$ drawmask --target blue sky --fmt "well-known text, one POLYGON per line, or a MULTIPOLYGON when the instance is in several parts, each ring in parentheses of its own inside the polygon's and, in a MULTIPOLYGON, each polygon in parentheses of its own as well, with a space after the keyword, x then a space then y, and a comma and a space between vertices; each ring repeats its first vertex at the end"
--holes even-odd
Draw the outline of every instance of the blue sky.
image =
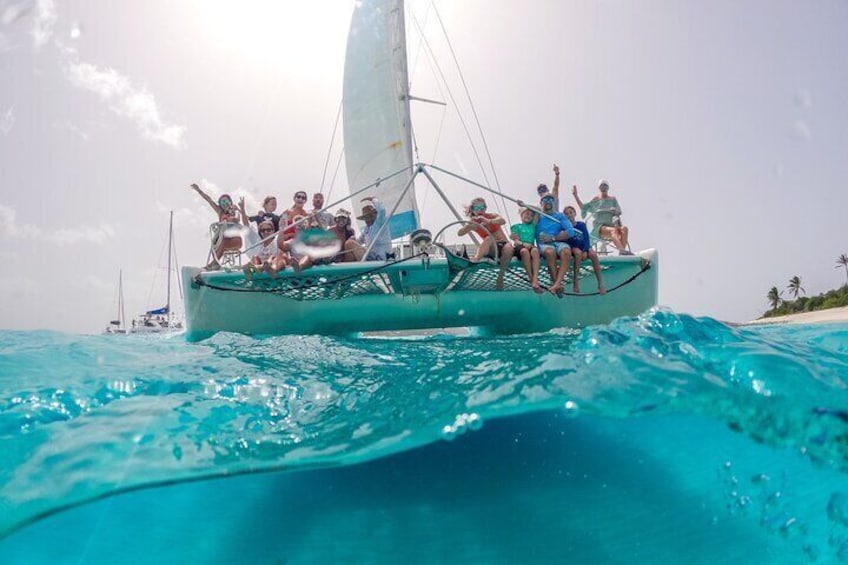
MULTIPOLYGON (((848 207, 848 114, 844 106, 848 84, 848 1, 667 2, 461 0, 436 3, 471 94, 502 189, 517 198, 531 199, 536 183, 550 180, 551 163, 560 163, 565 190, 575 183, 590 197, 599 177, 606 177, 622 205, 634 248, 657 247, 661 253, 660 301, 678 311, 736 321, 754 318, 765 309, 767 289, 799 274, 809 294, 844 284, 845 272, 833 268, 837 257, 848 250, 843 218, 848 207)), ((340 98, 344 52, 351 0, 300 2, 198 0, 175 3, 156 0, 142 3, 0 0, 0 236, 0 259, 6 267, 0 282, 0 327, 96 332, 113 316, 118 269, 123 269, 127 304, 132 313, 161 305, 167 214, 174 209, 179 261, 197 265, 205 261, 210 210, 186 187, 201 181, 210 190, 245 195, 252 209, 268 193, 287 206, 296 190, 317 191, 321 184, 340 98)), ((431 3, 414 1, 407 6, 413 95, 444 100, 448 95, 418 34, 421 27, 455 97, 463 92, 431 3)), ((412 110, 421 159, 484 180, 454 109, 418 104, 412 110)), ((418 193, 426 224, 437 229, 451 216, 423 184, 418 193)), ((455 204, 468 203, 475 191, 443 181, 455 204)), ((333 185, 325 179, 324 190, 333 200, 347 189, 342 171, 333 185)), ((463 101, 462 114, 469 121, 472 113, 463 101)), ((338 154, 332 153, 329 180, 338 154)))

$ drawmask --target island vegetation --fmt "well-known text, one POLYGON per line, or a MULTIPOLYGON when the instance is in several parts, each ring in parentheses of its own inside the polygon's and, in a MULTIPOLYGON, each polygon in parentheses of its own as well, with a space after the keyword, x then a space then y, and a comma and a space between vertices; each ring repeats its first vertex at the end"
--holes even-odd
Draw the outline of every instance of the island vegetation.
MULTIPOLYGON (((830 290, 812 297, 803 296, 806 292, 802 285, 801 278, 797 275, 790 278, 789 283, 786 287, 787 298, 783 298, 785 293, 774 286, 768 291, 767 298, 770 308, 763 314, 763 318, 823 310, 832 308, 848 306, 848 283, 837 289, 830 290)), ((848 254, 842 254, 837 258, 835 269, 844 268, 846 272, 846 280, 848 281, 848 254)))

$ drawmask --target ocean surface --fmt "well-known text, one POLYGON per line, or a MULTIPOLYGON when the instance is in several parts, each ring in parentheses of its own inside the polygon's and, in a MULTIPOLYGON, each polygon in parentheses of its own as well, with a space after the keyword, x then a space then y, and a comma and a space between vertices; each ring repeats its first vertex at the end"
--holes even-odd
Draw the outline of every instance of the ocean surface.
POLYGON ((296 564, 309 563, 848 563, 848 325, 737 327, 660 309, 602 327, 497 338, 455 336, 332 338, 312 336, 255 338, 223 333, 200 343, 187 343, 182 336, 93 336, 43 332, 0 331, 0 560, 1 564, 230 563, 296 564))

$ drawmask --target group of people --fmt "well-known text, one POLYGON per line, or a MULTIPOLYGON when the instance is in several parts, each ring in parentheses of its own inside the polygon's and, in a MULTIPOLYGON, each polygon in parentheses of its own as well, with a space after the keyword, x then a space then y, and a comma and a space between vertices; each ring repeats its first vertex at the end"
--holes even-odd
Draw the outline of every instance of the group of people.
POLYGON ((553 191, 544 184, 537 185, 540 207, 528 205, 519 200, 521 222, 510 226, 508 237, 505 230, 506 220, 498 214, 488 211, 485 199, 476 197, 466 209, 467 223, 458 231, 458 235, 465 235, 473 231, 483 239, 473 260, 480 261, 487 257, 499 257, 500 267, 496 285, 499 290, 503 288, 505 271, 513 257, 520 258, 534 291, 538 293, 545 292, 539 281, 541 258, 545 260, 552 282, 549 291, 558 294, 562 293, 564 280, 569 268, 573 267, 573 292, 580 293, 578 271, 583 260, 590 259, 597 281, 598 293, 606 294, 597 251, 592 247, 593 240, 610 240, 622 255, 629 255, 629 229, 620 223, 621 210, 616 198, 609 194, 609 183, 602 179, 599 184, 599 194, 584 204, 579 197, 577 186, 573 186, 572 193, 584 219, 592 214, 593 224, 591 234, 584 221, 577 221, 577 208, 569 205, 559 211, 560 170, 555 163, 553 191))
MULTIPOLYGON (((268 195, 263 201, 262 208, 253 216, 247 215, 243 196, 236 207, 231 196, 223 193, 216 201, 195 184, 190 187, 212 207, 218 218, 211 259, 206 269, 217 269, 226 253, 238 253, 245 248, 244 234, 247 230, 247 253, 251 260, 242 267, 248 280, 257 272, 266 272, 273 278, 289 265, 297 273, 316 264, 362 261, 383 261, 391 257, 392 243, 385 208, 378 198, 366 197, 361 200, 362 212, 357 218, 365 222, 360 234, 356 236, 349 211, 341 208, 333 214, 324 209, 324 195, 319 192, 312 194, 312 210, 305 209, 308 198, 306 191, 296 191, 291 208, 277 215, 277 198, 268 195), (308 230, 315 230, 318 247, 328 251, 317 252, 303 241, 309 238, 308 230)), ((583 218, 590 214, 594 219, 591 233, 585 223, 577 220, 577 208, 569 205, 559 211, 560 170, 555 164, 553 190, 542 184, 538 185, 539 207, 529 205, 519 200, 521 222, 512 225, 507 236, 505 219, 497 213, 488 212, 485 198, 475 198, 466 209, 468 220, 457 232, 461 236, 474 232, 482 238, 473 261, 480 261, 487 257, 499 258, 500 267, 496 283, 498 290, 503 289, 505 271, 514 256, 522 262, 535 293, 545 292, 539 281, 540 264, 543 257, 552 280, 549 291, 560 295, 568 268, 573 267, 573 292, 580 293, 578 271, 583 260, 591 260, 600 294, 605 294, 598 254, 592 246, 593 240, 609 240, 624 255, 629 255, 628 230, 618 219, 621 209, 616 198, 609 194, 609 183, 603 179, 599 184, 599 194, 585 203, 580 199, 576 184, 571 191, 583 218)))
POLYGON ((218 216, 217 231, 213 240, 211 261, 205 268, 212 270, 219 268, 223 257, 229 252, 239 252, 248 244, 246 252, 251 259, 242 267, 249 280, 258 272, 267 272, 272 278, 288 266, 298 272, 315 264, 367 260, 385 260, 391 252, 391 236, 386 225, 386 210, 378 198, 368 197, 362 199, 362 212, 358 218, 366 224, 358 238, 353 230, 350 211, 340 209, 334 214, 324 209, 324 195, 319 192, 312 194, 312 210, 305 209, 308 198, 306 191, 296 191, 290 208, 277 215, 277 198, 269 195, 263 200, 262 209, 252 216, 247 214, 243 196, 236 207, 230 194, 223 194, 216 201, 194 183, 189 187, 199 194, 212 208, 218 216), (319 227, 322 234, 330 233, 337 241, 327 241, 325 237, 319 244, 325 249, 331 249, 329 256, 317 258, 297 244, 303 240, 304 232, 319 227))

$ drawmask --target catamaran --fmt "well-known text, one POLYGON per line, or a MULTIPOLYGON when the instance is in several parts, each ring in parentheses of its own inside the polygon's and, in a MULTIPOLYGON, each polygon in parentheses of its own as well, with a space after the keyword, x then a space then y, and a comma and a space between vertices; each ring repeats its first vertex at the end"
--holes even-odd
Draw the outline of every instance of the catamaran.
POLYGON ((388 217, 385 227, 397 244, 395 256, 385 261, 368 261, 317 266, 299 273, 286 270, 273 279, 262 273, 248 280, 239 268, 210 271, 195 267, 182 268, 188 340, 200 340, 222 330, 257 335, 308 334, 350 334, 375 331, 419 330, 465 327, 492 334, 539 332, 561 327, 577 327, 608 323, 619 316, 636 315, 657 304, 658 254, 653 248, 628 256, 603 256, 601 265, 607 293, 601 296, 589 270, 578 271, 583 294, 535 293, 520 262, 513 259, 500 286, 497 262, 474 262, 457 253, 457 247, 445 244, 445 234, 466 223, 435 180, 436 174, 467 182, 485 192, 506 196, 493 189, 433 164, 414 162, 409 102, 418 99, 409 93, 403 0, 361 0, 356 3, 348 36, 343 83, 343 130, 349 197, 376 196, 385 206, 388 217), (415 192, 415 179, 427 180, 457 219, 434 234, 422 228, 415 192))

